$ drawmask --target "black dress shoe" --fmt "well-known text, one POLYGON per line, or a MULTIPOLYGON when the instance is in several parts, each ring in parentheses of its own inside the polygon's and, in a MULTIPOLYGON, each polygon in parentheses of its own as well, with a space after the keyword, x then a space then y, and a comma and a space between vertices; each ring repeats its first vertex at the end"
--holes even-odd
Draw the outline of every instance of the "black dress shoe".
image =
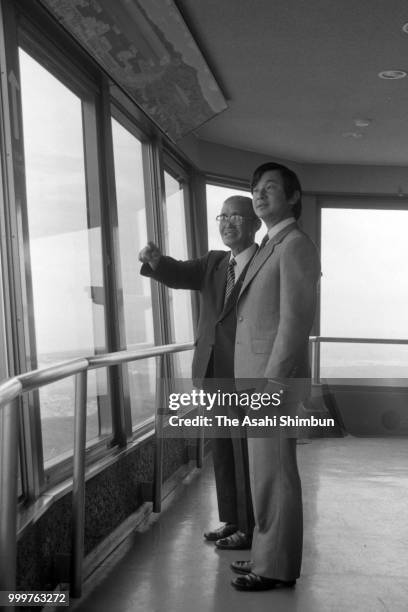
POLYGON ((230 523, 226 523, 226 524, 213 531, 209 531, 204 533, 204 538, 209 541, 216 541, 220 539, 225 538, 229 536, 237 531, 237 526, 230 523))
POLYGON ((217 548, 221 549, 230 550, 247 550, 251 548, 252 542, 252 538, 246 534, 240 531, 237 531, 227 537, 225 537, 217 540, 215 544, 217 548))
POLYGON ((239 560, 237 561, 233 561, 230 566, 233 571, 239 574, 247 574, 251 573, 253 564, 253 561, 249 560, 239 560))
POLYGON ((236 589, 244 591, 261 591, 279 588, 286 588, 293 587, 297 580, 285 581, 260 576, 251 572, 247 574, 236 577, 231 583, 236 589))

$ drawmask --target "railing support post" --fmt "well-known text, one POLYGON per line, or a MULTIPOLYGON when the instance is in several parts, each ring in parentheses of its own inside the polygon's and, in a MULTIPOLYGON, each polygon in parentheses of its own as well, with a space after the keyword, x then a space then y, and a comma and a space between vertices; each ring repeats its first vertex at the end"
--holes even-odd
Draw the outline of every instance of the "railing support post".
POLYGON ((154 465, 153 496, 153 512, 160 512, 161 510, 162 487, 163 473, 163 420, 164 416, 163 412, 164 408, 165 367, 164 360, 165 359, 164 355, 159 355, 159 369, 156 386, 156 393, 157 401, 155 419, 155 442, 154 465))
POLYGON ((86 426, 87 382, 87 371, 85 370, 75 375, 75 399, 74 444, 73 479, 72 504, 72 543, 71 566, 71 579, 70 592, 71 596, 77 598, 81 596, 82 588, 82 568, 84 552, 84 532, 85 510, 85 460, 86 426))
POLYGON ((199 434, 197 439, 196 452, 196 464, 197 468, 202 468, 203 464, 204 456, 204 427, 200 427, 199 434))
POLYGON ((0 509, 0 591, 13 591, 16 587, 17 526, 17 484, 19 425, 18 401, 17 399, 5 405, 0 410, 0 498, 1 502, 0 509))
POLYGON ((320 340, 321 339, 317 338, 312 341, 312 384, 320 384, 320 340))

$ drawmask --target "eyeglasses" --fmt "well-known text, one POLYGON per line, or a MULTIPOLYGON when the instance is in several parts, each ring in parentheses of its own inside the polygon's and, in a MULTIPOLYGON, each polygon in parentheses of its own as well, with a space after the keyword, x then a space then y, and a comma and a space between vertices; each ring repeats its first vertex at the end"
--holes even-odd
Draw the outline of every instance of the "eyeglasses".
POLYGON ((243 224, 244 219, 252 219, 252 217, 245 216, 238 214, 233 214, 229 216, 228 216, 224 214, 221 214, 216 217, 216 221, 221 225, 221 224, 225 224, 229 221, 232 225, 239 226, 243 224))

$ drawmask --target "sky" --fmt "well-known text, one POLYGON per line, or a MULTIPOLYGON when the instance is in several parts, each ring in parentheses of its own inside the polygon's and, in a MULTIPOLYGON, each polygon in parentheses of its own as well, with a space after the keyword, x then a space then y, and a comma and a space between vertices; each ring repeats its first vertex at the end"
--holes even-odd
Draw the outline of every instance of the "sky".
POLYGON ((321 300, 323 306, 321 316, 321 335, 338 336, 387 338, 408 338, 408 277, 407 273, 408 249, 407 231, 408 227, 408 210, 364 210, 327 208, 322 210, 321 231, 321 251, 322 263, 321 300))

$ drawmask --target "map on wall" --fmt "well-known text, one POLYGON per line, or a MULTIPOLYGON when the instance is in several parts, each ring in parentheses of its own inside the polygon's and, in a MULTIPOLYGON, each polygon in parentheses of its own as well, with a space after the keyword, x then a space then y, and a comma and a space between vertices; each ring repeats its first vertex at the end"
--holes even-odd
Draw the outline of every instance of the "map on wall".
POLYGON ((41 0, 42 3, 106 71, 109 75, 143 110, 171 140, 176 141, 184 136, 227 108, 226 100, 177 8, 172 0, 83 0, 41 0))

